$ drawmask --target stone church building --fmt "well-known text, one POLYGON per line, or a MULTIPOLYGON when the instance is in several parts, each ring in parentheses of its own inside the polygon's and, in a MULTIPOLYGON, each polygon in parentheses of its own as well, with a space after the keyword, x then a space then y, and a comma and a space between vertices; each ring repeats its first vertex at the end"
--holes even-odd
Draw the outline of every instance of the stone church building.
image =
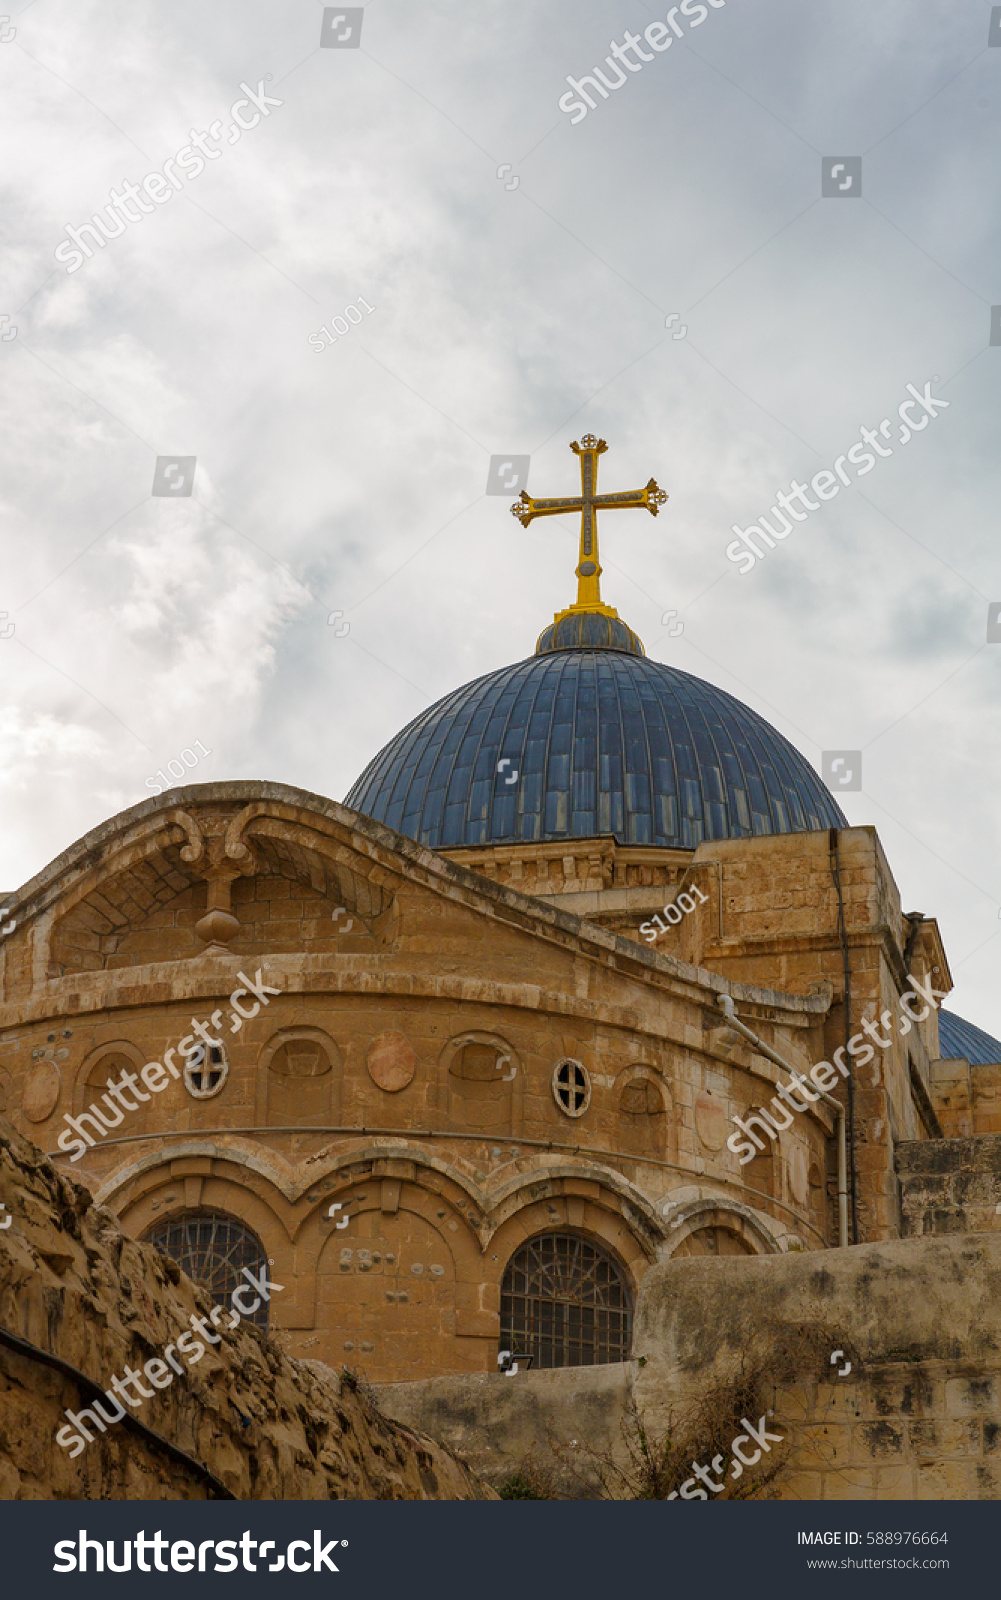
POLYGON ((678 1255, 814 1251, 906 1233, 896 1152, 905 1143, 1001 1131, 1001 1043, 915 997, 913 984, 942 999, 952 982, 935 918, 905 910, 874 827, 851 827, 806 759, 760 716, 714 685, 647 657, 639 639, 600 598, 596 516, 601 507, 658 509, 665 499, 653 481, 636 494, 597 495, 599 440, 580 442, 581 497, 517 503, 520 520, 579 509, 582 525, 577 601, 554 618, 527 659, 481 676, 424 711, 373 758, 342 804, 271 781, 185 786, 139 804, 90 832, 5 901, 0 957, 0 1109, 141 1238, 153 1240, 222 1298, 246 1265, 282 1286, 259 1311, 290 1351, 386 1381, 495 1370, 500 1350, 531 1354, 537 1366, 569 1366, 626 1358, 636 1293, 650 1264, 678 1255), (827 1071, 832 1092, 788 1103, 776 1090, 853 1042, 851 1072, 827 1071))

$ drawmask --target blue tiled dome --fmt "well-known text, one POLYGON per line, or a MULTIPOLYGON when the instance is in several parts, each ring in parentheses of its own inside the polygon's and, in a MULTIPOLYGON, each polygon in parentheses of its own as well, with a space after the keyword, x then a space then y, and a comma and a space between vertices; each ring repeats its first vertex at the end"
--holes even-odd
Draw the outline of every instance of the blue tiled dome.
POLYGON ((694 849, 701 840, 848 826, 838 806, 807 760, 766 721, 723 690, 680 670, 625 651, 606 649, 557 649, 488 674, 447 695, 404 728, 376 756, 346 796, 345 804, 424 844, 438 848, 614 835, 621 843, 694 849))
POLYGON ((965 1058, 972 1065, 989 1065, 1001 1062, 1001 1042, 961 1017, 944 1009, 940 1009, 938 1015, 940 1055, 943 1059, 965 1058))

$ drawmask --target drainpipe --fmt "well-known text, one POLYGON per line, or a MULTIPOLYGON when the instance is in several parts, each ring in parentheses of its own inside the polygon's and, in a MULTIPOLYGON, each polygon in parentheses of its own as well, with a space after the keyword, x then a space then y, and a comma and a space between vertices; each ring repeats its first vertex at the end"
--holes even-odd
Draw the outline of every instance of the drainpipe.
MULTIPOLYGON (((844 1107, 828 1093, 812 1083, 811 1092, 817 1093, 835 1113, 837 1118, 838 1166, 839 1244, 845 1248, 848 1244, 848 1197, 846 1119, 844 1107)), ((733 999, 728 995, 722 994, 717 997, 718 1004, 723 1011, 729 1025, 755 1047, 757 1051, 786 1072, 792 1078, 794 1070, 783 1058, 740 1021, 735 1014, 733 999)))

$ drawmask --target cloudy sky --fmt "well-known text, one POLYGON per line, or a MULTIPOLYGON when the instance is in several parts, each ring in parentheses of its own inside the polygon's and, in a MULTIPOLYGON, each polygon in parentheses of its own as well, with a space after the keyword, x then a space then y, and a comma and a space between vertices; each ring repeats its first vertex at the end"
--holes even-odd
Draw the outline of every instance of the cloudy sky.
POLYGON ((308 0, 32 2, 0 24, 4 172, 0 371, 3 412, 0 763, 0 888, 20 885, 89 828, 152 794, 146 781, 186 749, 200 758, 193 780, 273 778, 338 798, 395 730, 452 687, 531 652, 537 632, 574 596, 574 522, 515 523, 506 498, 485 493, 492 455, 529 454, 531 493, 572 493, 578 474, 567 444, 589 430, 609 440, 601 487, 632 488, 654 474, 671 497, 658 518, 626 512, 603 520, 604 596, 643 637, 649 654, 722 685, 769 719, 820 768, 823 750, 861 750, 862 790, 838 795, 849 820, 877 827, 907 907, 940 918, 957 986, 950 1005, 995 1033, 1001 932, 1000 643, 988 643, 989 605, 1001 596, 997 529, 999 347, 989 345, 999 277, 1001 60, 984 0, 686 0, 685 13, 643 0, 379 0, 340 11, 308 0), (725 548, 785 490, 830 467, 886 418, 881 455, 745 573, 725 548), (581 115, 568 84, 598 65, 616 89, 581 115), (113 237, 78 261, 70 233, 98 213, 113 237), (152 494, 157 457, 196 457, 191 494, 179 468, 152 494), (949 405, 905 413, 919 430, 901 440, 908 385, 949 405), (631 33, 627 68, 604 63, 631 33))

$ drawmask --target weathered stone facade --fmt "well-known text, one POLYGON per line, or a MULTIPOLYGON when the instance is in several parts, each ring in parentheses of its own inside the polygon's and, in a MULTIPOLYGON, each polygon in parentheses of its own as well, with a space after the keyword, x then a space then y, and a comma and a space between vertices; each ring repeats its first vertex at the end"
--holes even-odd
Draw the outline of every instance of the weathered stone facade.
POLYGON ((904 1237, 990 1231, 998 1226, 1001 1203, 1001 1135, 907 1142, 897 1147, 896 1157, 904 1237))
MULTIPOLYGON (((59 1174, 43 1154, 0 1119, 0 1194, 9 1224, 0 1231, 0 1327, 16 1339, 0 1342, 0 1499, 202 1499, 224 1491, 239 1499, 468 1499, 489 1494, 447 1450, 382 1417, 352 1381, 319 1364, 290 1361, 280 1342, 243 1322, 220 1318, 215 1348, 207 1340, 197 1361, 175 1378, 165 1363, 146 1376, 151 1395, 134 1415, 192 1460, 179 1460, 123 1421, 105 1428, 92 1410, 94 1399, 71 1374, 45 1363, 48 1354, 105 1390, 130 1367, 137 1372, 175 1346, 193 1314, 210 1315, 213 1300, 158 1251, 129 1239, 108 1211, 92 1203, 87 1188, 59 1174), (66 1418, 69 1412, 92 1438, 85 1448, 66 1418)), ((115 1396, 104 1393, 105 1417, 114 1416, 115 1396)))
POLYGON ((553 1456, 550 1441, 626 1461, 624 1426, 633 1401, 652 1439, 660 1439, 712 1385, 753 1368, 754 1351, 801 1345, 803 1333, 812 1335, 810 1354, 792 1381, 767 1384, 768 1427, 781 1435, 786 1466, 771 1488, 778 1498, 794 1500, 995 1500, 1001 1497, 1001 1237, 983 1234, 964 1238, 897 1241, 775 1260, 671 1261, 651 1269, 639 1294, 633 1361, 613 1366, 448 1378, 379 1387, 379 1402, 389 1414, 446 1441, 495 1485, 530 1463, 558 1479, 566 1454, 553 1456), (829 1356, 841 1345, 846 1354, 832 1365, 829 1356))
MULTIPOLYGON (((197 1213, 240 1219, 287 1288, 271 1319, 293 1355, 355 1366, 379 1382, 495 1368, 505 1270, 523 1242, 561 1229, 601 1246, 633 1300, 652 1264, 672 1256, 822 1250, 837 1243, 835 1114, 821 1102, 810 1106, 747 1166, 726 1146, 732 1119, 766 1103, 785 1074, 727 1026, 717 1000, 730 994, 744 1023, 801 1073, 845 1044, 845 961, 850 969, 852 1027, 897 1008, 909 971, 945 992, 951 984, 935 922, 906 919, 875 834, 866 828, 705 842, 692 852, 621 847, 607 840, 434 853, 333 802, 276 784, 228 783, 187 788, 137 806, 82 839, 9 901, 16 929, 0 943, 0 1083, 9 1116, 111 1209, 133 1237, 197 1213), (92 1122, 81 1160, 67 1160, 66 1120, 101 1102, 109 1079, 127 1071, 151 1091, 103 1135, 92 1122), (222 1056, 198 1093, 169 1065, 192 1025, 215 1014, 222 1056), (640 925, 691 884, 704 896, 676 927, 648 944, 640 925), (569 1059, 585 1074, 587 1103, 569 1110, 558 1101, 553 1071, 569 1059), (246 978, 278 990, 249 1015, 246 978), (243 994, 244 1021, 230 1007, 232 993, 243 994)), ((900 1230, 894 1145, 938 1133, 931 1063, 939 1057, 934 1010, 854 1076, 855 1164, 860 1239, 894 1238, 900 1230)))
MULTIPOLYGON (((579 846, 495 846, 487 851, 449 851, 449 856, 504 883, 527 883, 532 893, 642 943, 641 925, 686 889, 698 888, 705 896, 670 934, 659 934, 654 948, 735 982, 799 994, 825 992, 830 998, 811 1062, 827 1059, 846 1041, 845 950, 850 974, 851 1032, 887 1011, 895 1018, 910 973, 930 976, 939 992, 952 988, 945 953, 933 919, 911 922, 902 912, 899 895, 874 828, 842 830, 834 857, 827 831, 702 842, 694 852, 642 850, 604 841, 589 856, 579 846), (835 864, 839 868, 845 937, 842 943, 835 864)), ((892 1047, 855 1074, 856 1206, 860 1240, 895 1237, 900 1226, 892 1156, 896 1141, 940 1135, 934 1104, 938 1095, 930 1064, 940 1056, 935 1014, 923 1024, 892 1032, 892 1047)))

